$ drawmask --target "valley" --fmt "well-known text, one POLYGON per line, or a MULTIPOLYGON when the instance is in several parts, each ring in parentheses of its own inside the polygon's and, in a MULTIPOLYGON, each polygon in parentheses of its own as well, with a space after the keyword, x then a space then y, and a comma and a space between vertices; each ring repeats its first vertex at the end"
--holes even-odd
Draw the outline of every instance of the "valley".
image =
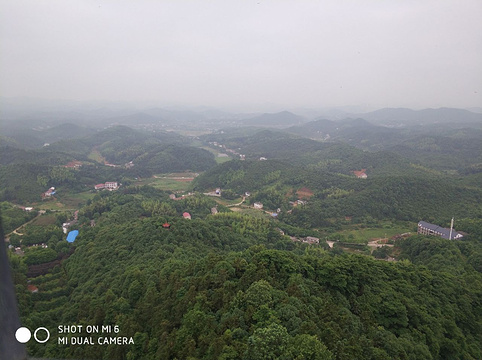
MULTIPOLYGON (((59 142, 48 136, 49 145, 27 146, 20 137, 1 138, 2 154, 0 168, 2 217, 23 323, 32 328, 43 326, 54 330, 59 323, 120 326, 119 336, 132 340, 121 346, 113 343, 103 346, 93 337, 87 346, 60 346, 62 335, 53 330, 48 345, 29 343, 27 352, 37 357, 87 358, 252 358, 270 351, 287 358, 316 348, 319 359, 424 358, 479 357, 480 320, 477 307, 480 298, 482 242, 482 188, 480 184, 481 139, 478 122, 444 128, 445 124, 424 124, 428 132, 421 136, 418 127, 383 126, 363 120, 313 121, 284 113, 257 116, 241 127, 240 120, 218 121, 216 130, 197 123, 196 131, 162 132, 158 127, 117 125, 80 131, 83 136, 73 137, 70 127, 58 126, 59 142), (417 233, 420 220, 448 229, 452 219, 461 239, 451 240, 417 233), (285 348, 263 344, 265 336, 276 336, 285 348), (69 233, 79 231, 72 243, 65 241, 69 233)), ((141 119, 156 123, 152 117, 125 116, 126 123, 141 119)), ((48 138, 39 133, 38 145, 48 138)))

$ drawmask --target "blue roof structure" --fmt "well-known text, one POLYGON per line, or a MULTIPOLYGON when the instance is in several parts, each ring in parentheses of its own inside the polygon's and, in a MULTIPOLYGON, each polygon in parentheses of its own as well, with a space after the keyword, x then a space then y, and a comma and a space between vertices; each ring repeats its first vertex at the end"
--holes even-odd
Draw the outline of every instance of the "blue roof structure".
POLYGON ((78 230, 74 230, 69 232, 67 238, 67 242, 71 243, 74 242, 79 232, 78 230))

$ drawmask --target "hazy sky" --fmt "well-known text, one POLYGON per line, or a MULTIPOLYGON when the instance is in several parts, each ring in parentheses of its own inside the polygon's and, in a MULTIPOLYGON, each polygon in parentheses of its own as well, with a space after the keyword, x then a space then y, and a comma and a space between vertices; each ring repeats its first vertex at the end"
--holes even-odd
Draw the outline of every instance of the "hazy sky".
POLYGON ((161 103, 223 106, 272 103, 285 107, 302 106, 317 107, 351 105, 369 105, 373 107, 461 107, 482 106, 482 0, 418 0, 388 1, 375 0, 292 1, 236 0, 205 1, 89 0, 0 0, 0 97, 33 97, 55 99, 139 101, 152 100, 161 103))

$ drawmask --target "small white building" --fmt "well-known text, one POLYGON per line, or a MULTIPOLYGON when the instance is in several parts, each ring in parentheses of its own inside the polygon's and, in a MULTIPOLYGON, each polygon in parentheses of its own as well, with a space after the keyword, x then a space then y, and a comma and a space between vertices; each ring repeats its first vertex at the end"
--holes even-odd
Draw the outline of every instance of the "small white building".
POLYGON ((253 205, 255 209, 261 209, 263 208, 263 204, 259 202, 255 202, 253 205))
POLYGON ((310 244, 319 244, 319 238, 309 236, 305 238, 304 237, 303 242, 310 244))

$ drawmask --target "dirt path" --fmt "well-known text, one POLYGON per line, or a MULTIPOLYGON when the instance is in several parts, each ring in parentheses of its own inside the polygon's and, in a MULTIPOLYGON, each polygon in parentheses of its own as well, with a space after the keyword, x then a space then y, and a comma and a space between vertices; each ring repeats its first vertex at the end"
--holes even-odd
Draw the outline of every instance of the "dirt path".
POLYGON ((5 235, 4 241, 5 240, 6 242, 10 242, 9 241, 11 234, 15 234, 21 236, 23 236, 24 235, 18 232, 22 227, 23 227, 34 221, 36 219, 44 213, 40 211, 39 211, 37 215, 38 216, 36 216, 27 222, 21 225, 9 233, 5 235))
POLYGON ((228 205, 225 207, 234 207, 239 206, 245 202, 245 196, 243 196, 242 199, 242 201, 236 204, 228 205))
POLYGON ((383 240, 387 240, 389 239, 380 238, 378 239, 376 239, 369 242, 368 243, 367 245, 370 247, 375 248, 379 248, 385 246, 392 247, 395 245, 391 244, 383 243, 379 243, 379 241, 383 240))

